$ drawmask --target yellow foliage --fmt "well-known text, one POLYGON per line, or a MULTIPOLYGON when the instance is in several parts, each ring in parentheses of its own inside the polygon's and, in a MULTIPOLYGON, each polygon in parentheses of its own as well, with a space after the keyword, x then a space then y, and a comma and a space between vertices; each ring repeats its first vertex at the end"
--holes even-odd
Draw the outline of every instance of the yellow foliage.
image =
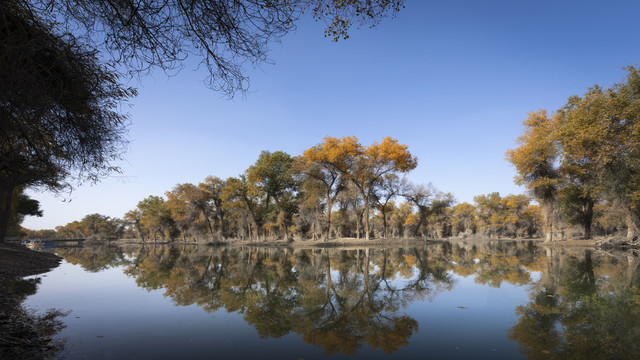
POLYGON ((519 146, 515 149, 511 149, 506 152, 507 160, 515 166, 518 174, 515 179, 517 184, 524 185, 531 189, 540 188, 550 188, 556 186, 559 180, 555 166, 555 162, 558 156, 558 149, 555 142, 556 128, 556 124, 548 115, 546 110, 540 110, 536 112, 530 112, 528 118, 523 122, 524 128, 524 134, 519 137, 517 141, 519 146))
POLYGON ((406 219, 404 223, 405 226, 414 226, 418 224, 419 220, 417 216, 413 214, 409 214, 406 219))

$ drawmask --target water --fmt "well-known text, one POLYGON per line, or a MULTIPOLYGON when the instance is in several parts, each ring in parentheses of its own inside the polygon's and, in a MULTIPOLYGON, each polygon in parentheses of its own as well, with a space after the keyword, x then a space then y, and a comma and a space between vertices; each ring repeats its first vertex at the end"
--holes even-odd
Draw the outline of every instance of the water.
POLYGON ((329 358, 380 358, 489 359, 640 358, 640 297, 637 256, 632 253, 607 254, 577 249, 543 249, 529 242, 490 241, 440 242, 417 247, 332 249, 239 248, 182 246, 142 246, 54 249, 64 260, 61 266, 41 276, 37 292, 26 299, 25 305, 40 312, 52 308, 69 312, 62 320, 66 326, 55 337, 67 339, 65 350, 59 355, 69 359, 166 359, 255 358, 304 359, 329 358))

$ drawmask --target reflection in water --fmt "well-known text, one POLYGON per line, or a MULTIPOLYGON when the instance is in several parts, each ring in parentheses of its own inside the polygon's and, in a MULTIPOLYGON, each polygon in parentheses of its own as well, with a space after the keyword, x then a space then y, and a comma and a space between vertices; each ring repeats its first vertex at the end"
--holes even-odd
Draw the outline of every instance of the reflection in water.
POLYGON ((124 266, 126 274, 134 279, 137 285, 149 290, 160 289, 178 306, 196 304, 207 312, 222 310, 241 313, 244 321, 256 329, 261 338, 280 338, 291 333, 299 334, 304 342, 321 347, 326 354, 355 355, 364 344, 390 354, 410 344, 410 340, 419 330, 418 321, 406 310, 411 303, 429 301, 457 286, 457 279, 470 277, 480 286, 499 288, 504 284, 528 287, 531 302, 506 311, 517 315, 517 322, 503 334, 520 345, 521 353, 530 358, 638 358, 640 354, 640 286, 637 274, 639 259, 635 253, 607 254, 583 250, 540 249, 527 242, 492 241, 488 242, 459 241, 436 243, 416 248, 322 249, 306 249, 239 247, 177 247, 147 246, 116 248, 59 249, 57 253, 70 263, 78 264, 88 271, 97 271, 114 266, 124 266))
POLYGON ((417 321, 400 312, 402 308, 416 300, 431 296, 452 286, 452 276, 446 272, 451 266, 443 257, 431 256, 427 249, 337 250, 296 250, 273 248, 200 248, 146 247, 124 249, 111 249, 117 254, 109 256, 104 248, 88 253, 86 249, 61 250, 57 253, 68 262, 81 264, 85 269, 95 269, 110 265, 103 260, 112 259, 111 265, 121 265, 128 260, 126 275, 134 277, 138 286, 148 289, 165 289, 165 294, 178 305, 197 304, 208 312, 223 309, 242 312, 244 320, 255 328, 261 337, 279 338, 292 332, 300 334, 305 342, 322 347, 326 353, 355 354, 364 342, 389 354, 408 344, 408 340, 418 329, 417 321))
POLYGON ((639 258, 637 252, 625 252, 594 255, 591 250, 585 250, 577 254, 571 254, 566 251, 549 249, 547 254, 548 258, 546 270, 531 292, 531 302, 515 309, 519 318, 517 324, 508 333, 509 338, 520 343, 523 352, 531 359, 638 359, 640 355, 640 293, 638 273, 639 258))
POLYGON ((36 313, 23 307, 22 303, 27 296, 35 294, 40 282, 40 278, 26 279, 0 277, 0 359, 50 359, 59 356, 64 349, 66 340, 53 338, 65 327, 62 320, 67 314, 57 309, 51 309, 41 314, 36 313))

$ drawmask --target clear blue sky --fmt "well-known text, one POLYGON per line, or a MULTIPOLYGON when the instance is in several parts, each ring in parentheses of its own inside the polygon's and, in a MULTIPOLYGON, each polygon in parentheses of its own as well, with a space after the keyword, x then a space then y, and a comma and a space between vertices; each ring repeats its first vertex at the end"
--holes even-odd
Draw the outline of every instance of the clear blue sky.
POLYGON ((474 196, 497 191, 504 195, 525 191, 513 183, 514 170, 504 159, 504 151, 514 146, 528 112, 543 109, 554 110, 563 105, 569 96, 582 93, 596 83, 608 86, 623 79, 625 65, 640 64, 638 17, 640 10, 639 1, 460 1, 450 0, 428 1, 409 0, 395 19, 387 19, 375 29, 353 30, 349 40, 333 43, 323 37, 323 26, 308 19, 299 23, 297 31, 286 36, 281 44, 273 44, 270 56, 275 65, 264 64, 258 69, 247 68, 252 83, 249 94, 229 100, 203 86, 204 72, 188 67, 171 79, 159 71, 134 83, 140 93, 131 106, 130 150, 121 166, 124 173, 92 186, 88 183, 61 197, 33 191, 29 194, 42 203, 44 218, 28 217, 22 225, 31 229, 54 228, 94 212, 120 217, 148 195, 162 195, 179 183, 199 183, 209 174, 224 178, 240 174, 256 160, 261 150, 282 150, 294 155, 322 141, 323 137, 355 135, 366 145, 390 135, 406 145, 419 158, 419 166, 408 176, 414 183, 432 183, 441 190, 454 193, 458 202, 472 202, 474 196))

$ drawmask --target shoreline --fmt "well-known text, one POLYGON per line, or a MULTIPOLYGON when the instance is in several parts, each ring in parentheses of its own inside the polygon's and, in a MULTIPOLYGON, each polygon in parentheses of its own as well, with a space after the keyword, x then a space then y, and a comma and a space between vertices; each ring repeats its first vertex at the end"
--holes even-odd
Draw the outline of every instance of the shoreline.
POLYGON ((306 248, 343 248, 356 246, 359 247, 391 247, 421 245, 433 243, 450 242, 463 242, 468 243, 479 242, 533 242, 537 244, 543 244, 543 238, 456 238, 434 239, 408 238, 409 239, 397 238, 375 238, 370 240, 353 238, 338 238, 327 241, 319 240, 296 240, 292 241, 280 240, 263 240, 257 241, 239 240, 217 241, 210 242, 200 241, 182 241, 178 240, 170 241, 143 241, 135 239, 124 239, 100 243, 92 243, 99 246, 104 244, 121 246, 138 245, 158 245, 227 246, 232 247, 236 246, 306 248))
POLYGON ((54 254, 33 250, 21 245, 6 243, 0 243, 0 277, 23 277, 41 274, 49 271, 58 266, 63 259, 54 254))

